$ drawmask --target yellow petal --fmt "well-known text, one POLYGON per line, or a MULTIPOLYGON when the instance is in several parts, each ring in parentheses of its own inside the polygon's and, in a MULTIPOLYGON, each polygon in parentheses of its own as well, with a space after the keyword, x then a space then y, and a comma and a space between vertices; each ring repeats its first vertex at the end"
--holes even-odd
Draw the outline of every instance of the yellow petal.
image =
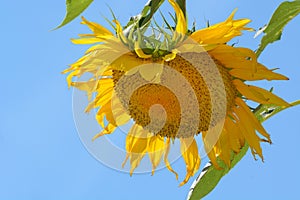
POLYGON ((195 174, 198 170, 200 165, 200 157, 198 153, 198 149, 197 144, 194 138, 182 138, 180 139, 181 145, 181 153, 186 164, 186 168, 187 172, 185 179, 180 183, 180 187, 181 186, 188 182, 189 178, 195 174))
POLYGON ((159 136, 152 136, 149 141, 147 152, 148 152, 150 160, 152 164, 152 175, 153 175, 156 168, 159 164, 162 158, 163 154, 165 150, 165 143, 163 137, 159 136))
MULTIPOLYGON (((86 50, 85 54, 89 54, 89 53, 97 51, 103 51, 101 50, 108 51, 106 50, 110 51, 111 49, 106 47, 108 46, 106 45, 102 43, 103 44, 96 44, 92 46, 86 50)), ((110 40, 109 41, 110 43, 110 40)))
POLYGON ((253 30, 246 27, 245 27, 251 20, 247 19, 233 20, 234 15, 236 11, 237 10, 234 10, 227 20, 223 22, 214 25, 197 31, 192 34, 191 37, 193 39, 197 42, 201 44, 222 44, 226 43, 235 37, 241 35, 243 30, 253 30))
POLYGON ((74 76, 75 77, 79 75, 79 74, 78 70, 74 70, 76 71, 72 71, 67 77, 66 79, 67 81, 68 87, 69 89, 72 84, 72 80, 74 76))
POLYGON ((89 92, 93 92, 96 85, 97 85, 98 81, 94 80, 90 80, 92 81, 80 82, 73 82, 72 81, 71 86, 78 88, 77 89, 89 92))
POLYGON ((95 34, 82 34, 78 35, 81 37, 78 39, 71 39, 71 41, 75 44, 90 44, 102 42, 115 36, 108 30, 102 26, 94 22, 91 22, 82 17, 82 24, 84 24, 88 26, 94 33, 95 34))
POLYGON ((148 147, 148 143, 150 138, 149 133, 146 131, 140 126, 136 124, 134 124, 128 134, 126 138, 126 150, 130 160, 131 167, 130 172, 130 174, 131 176, 134 170, 140 163, 146 152, 148 147))
POLYGON ((73 82, 72 81, 71 86, 75 87, 80 90, 86 91, 88 96, 89 101, 91 98, 92 93, 95 92, 95 88, 98 84, 98 81, 94 80, 90 80, 92 81, 82 82, 73 82))
POLYGON ((247 116, 244 111, 240 108, 233 108, 233 110, 237 115, 239 117, 239 121, 236 124, 240 129, 251 149, 252 153, 255 159, 255 155, 258 154, 261 158, 263 161, 262 149, 260 145, 260 143, 261 139, 256 135, 255 130, 255 129, 247 117, 247 116))
POLYGON ((175 0, 169 0, 169 2, 174 9, 175 10, 177 22, 176 27, 176 32, 181 33, 179 34, 185 35, 187 32, 187 24, 186 19, 183 12, 175 0))
POLYGON ((136 55, 135 55, 130 52, 120 55, 119 56, 119 57, 112 62, 110 64, 111 68, 113 69, 122 71, 127 72, 131 70, 137 70, 133 68, 135 68, 147 63, 151 63, 153 61, 149 60, 149 61, 141 59, 138 59, 136 55))
POLYGON ((89 103, 85 110, 85 112, 89 113, 91 110, 92 109, 99 107, 101 107, 109 103, 112 103, 109 101, 111 101, 113 93, 113 88, 106 88, 104 89, 99 92, 99 89, 97 89, 98 94, 97 95, 95 99, 89 103))
POLYGON ((113 89, 114 83, 113 84, 113 79, 111 78, 101 78, 98 82, 97 92, 102 92, 100 91, 106 90, 113 89))
POLYGON ((103 39, 98 38, 94 37, 85 37, 83 38, 72 38, 71 41, 73 44, 84 44, 82 45, 93 44, 103 42, 103 39))
POLYGON ((121 103, 119 98, 114 94, 111 101, 112 103, 111 108, 114 119, 117 126, 121 126, 129 122, 131 118, 130 115, 129 116, 121 103))
POLYGON ((139 43, 137 40, 135 43, 135 48, 134 49, 136 54, 141 58, 148 59, 146 58, 150 58, 153 56, 149 54, 150 55, 145 54, 141 48, 140 49, 139 43))
POLYGON ((241 147, 244 145, 244 139, 243 135, 242 135, 240 130, 236 124, 234 123, 230 117, 227 117, 224 126, 224 131, 226 131, 229 137, 229 142, 232 150, 237 153, 240 152, 241 147))
POLYGON ((168 138, 166 139, 165 148, 164 161, 168 170, 175 174, 176 178, 177 181, 178 179, 178 175, 172 168, 168 160, 168 156, 170 149, 170 138, 168 138))
POLYGON ((236 87, 239 92, 244 96, 249 99, 257 102, 263 104, 274 104, 280 106, 289 106, 291 105, 279 97, 268 91, 264 89, 254 86, 244 84, 243 82, 237 79, 232 81, 234 82, 233 83, 236 87))
POLYGON ((239 98, 236 98, 236 101, 237 105, 241 106, 241 107, 244 111, 245 114, 247 114, 247 118, 249 119, 249 123, 252 123, 256 130, 262 134, 260 135, 262 135, 266 138, 269 143, 271 143, 270 135, 269 135, 261 124, 250 110, 249 108, 243 100, 239 98))
POLYGON ((285 76, 278 73, 273 72, 273 71, 268 69, 262 65, 260 64, 257 65, 257 70, 255 71, 252 70, 254 69, 244 68, 239 68, 230 70, 229 72, 231 75, 244 80, 250 80, 248 81, 259 80, 282 80, 287 80, 289 79, 285 76))
MULTIPOLYGON (((98 122, 106 131, 105 134, 107 134, 106 132, 107 132, 111 133, 109 128, 113 126, 116 127, 120 125, 124 125, 126 123, 130 120, 130 118, 127 114, 123 112, 119 112, 117 105, 114 103, 114 99, 112 100, 110 99, 107 103, 102 106, 101 107, 98 111, 96 117, 96 119, 98 122), (104 117, 106 117, 106 120, 112 125, 109 125, 105 127, 105 122, 104 117)), ((90 109, 97 106, 91 105, 93 106, 91 106, 86 109, 90 109)))
POLYGON ((88 107, 89 109, 85 109, 88 110, 89 110, 91 108, 94 108, 105 105, 106 104, 111 101, 113 93, 113 89, 111 87, 110 89, 104 90, 103 91, 101 94, 97 95, 94 101, 90 103, 93 106, 88 105, 88 107))
POLYGON ((69 66, 71 67, 67 69, 62 72, 64 74, 70 72, 70 71, 78 69, 78 67, 79 67, 84 63, 85 63, 89 56, 87 55, 85 55, 79 59, 74 63, 69 66))
POLYGON ((228 167, 230 167, 231 161, 230 157, 231 151, 229 139, 229 136, 227 132, 223 130, 220 136, 218 143, 218 145, 217 145, 220 150, 220 157, 228 167))
POLYGON ((207 155, 212 163, 216 169, 222 169, 217 162, 217 156, 216 158, 217 153, 216 153, 214 148, 214 144, 210 144, 212 143, 207 139, 207 136, 208 132, 207 131, 203 131, 202 134, 202 138, 204 145, 205 150, 207 154, 207 155))
POLYGON ((113 36, 113 35, 109 30, 98 24, 94 22, 91 22, 87 20, 83 17, 82 18, 83 21, 81 23, 86 25, 94 32, 95 36, 100 38, 107 39, 113 36))
POLYGON ((178 52, 179 51, 175 49, 173 50, 172 51, 169 55, 168 53, 165 57, 164 55, 163 59, 164 61, 168 62, 174 59, 175 59, 176 56, 178 52))
POLYGON ((116 128, 116 126, 110 123, 104 128, 104 130, 97 134, 92 138, 92 142, 93 141, 102 136, 105 135, 113 133, 116 128))
POLYGON ((98 111, 96 117, 96 119, 100 125, 104 128, 105 126, 105 122, 104 117, 106 116, 107 119, 110 123, 115 124, 115 123, 111 109, 111 103, 109 100, 109 102, 102 106, 98 111))
POLYGON ((257 71, 257 66, 258 64, 256 55, 251 49, 238 47, 233 47, 226 45, 221 45, 210 51, 209 52, 210 55, 214 58, 218 60, 223 66, 228 68, 231 69, 246 69, 252 72, 253 73, 257 71))
POLYGON ((117 34, 120 40, 126 44, 128 43, 127 40, 128 39, 124 36, 122 27, 120 23, 118 22, 120 21, 115 20, 114 21, 116 24, 116 28, 117 34))

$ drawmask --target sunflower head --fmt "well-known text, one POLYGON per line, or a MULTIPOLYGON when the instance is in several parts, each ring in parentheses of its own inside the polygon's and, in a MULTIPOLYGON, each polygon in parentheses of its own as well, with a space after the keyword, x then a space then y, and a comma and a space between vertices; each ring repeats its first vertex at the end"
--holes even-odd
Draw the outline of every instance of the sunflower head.
POLYGON ((180 140, 180 152, 186 164, 187 175, 180 185, 184 184, 199 170, 200 160, 196 136, 200 134, 207 154, 214 166, 219 167, 216 158, 220 158, 230 167, 230 154, 239 152, 247 141, 254 156, 258 155, 263 159, 260 142, 272 142, 269 135, 255 117, 245 102, 249 100, 262 104, 273 104, 283 106, 290 106, 287 102, 267 90, 247 84, 246 81, 267 80, 286 80, 286 77, 267 68, 258 62, 255 54, 252 50, 241 47, 234 47, 227 44, 232 38, 241 35, 242 30, 252 30, 245 26, 251 21, 247 19, 234 20, 234 12, 225 21, 206 28, 190 32, 187 28, 187 23, 184 15, 177 3, 173 0, 169 0, 176 13, 177 22, 174 29, 169 24, 166 30, 154 23, 156 28, 140 27, 134 24, 125 32, 119 22, 115 21, 116 36, 97 23, 90 22, 83 18, 83 22, 92 30, 93 34, 82 34, 80 38, 72 40, 75 44, 94 44, 85 55, 63 72, 71 72, 67 78, 69 85, 87 92, 88 96, 96 95, 91 100, 86 110, 96 109, 96 118, 103 130, 92 139, 105 135, 113 133, 117 127, 133 121, 134 123, 127 135, 125 149, 127 153, 124 164, 129 158, 131 167, 130 173, 132 173, 147 153, 152 164, 152 174, 162 160, 170 171, 178 175, 171 167, 168 157, 172 141, 180 140), (72 81, 73 77, 81 77, 85 72, 93 75, 88 81, 78 82, 72 81))

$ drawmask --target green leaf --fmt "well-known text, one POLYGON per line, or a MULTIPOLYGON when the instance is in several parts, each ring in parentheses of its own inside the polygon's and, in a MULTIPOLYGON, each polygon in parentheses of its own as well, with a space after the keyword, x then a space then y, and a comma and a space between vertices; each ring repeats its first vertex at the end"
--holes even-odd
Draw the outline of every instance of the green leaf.
POLYGON ((264 35, 261 41, 261 43, 257 51, 257 55, 260 55, 267 45, 274 42, 278 40, 280 40, 282 33, 283 29, 287 24, 287 23, 295 17, 300 13, 300 0, 294 0, 296 1, 288 2, 288 1, 281 3, 279 7, 277 8, 272 17, 266 28, 263 32, 264 32, 264 35))
MULTIPOLYGON (((224 169, 220 170, 215 168, 209 163, 206 165, 200 174, 196 179, 192 185, 187 200, 199 200, 204 197, 212 191, 217 185, 221 178, 229 172, 242 158, 245 155, 249 148, 248 144, 245 145, 238 154, 234 154, 232 157, 232 161, 231 168, 229 168, 219 159, 217 160, 219 165, 224 169)), ((274 105, 260 105, 255 109, 254 113, 257 118, 261 123, 278 113, 284 110, 289 107, 282 107, 274 105)), ((300 104, 300 100, 290 104, 291 106, 295 106, 300 104)))
POLYGON ((66 0, 66 15, 64 19, 59 26, 58 26, 54 29, 57 29, 69 23, 70 22, 83 12, 93 1, 94 0, 66 0))

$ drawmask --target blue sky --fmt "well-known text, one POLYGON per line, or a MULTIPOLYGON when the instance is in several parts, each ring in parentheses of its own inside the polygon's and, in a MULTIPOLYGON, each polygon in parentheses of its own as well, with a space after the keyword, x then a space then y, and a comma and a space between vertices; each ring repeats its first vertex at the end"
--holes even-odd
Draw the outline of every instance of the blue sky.
MULTIPOLYGON (((51 31, 63 18, 65 11, 65 1, 27 1, 2 1, 0 16, 2 20, 1 37, 1 62, 2 76, 0 80, 1 93, 0 160, 0 199, 90 199, 108 199, 117 200, 121 199, 144 200, 167 198, 177 200, 186 198, 192 180, 182 187, 178 187, 179 183, 167 169, 157 171, 155 175, 141 174, 131 177, 126 173, 122 173, 104 166, 90 155, 79 139, 73 119, 72 108, 72 90, 68 90, 65 78, 60 72, 82 55, 87 47, 73 45, 69 39, 76 37, 78 33, 87 33, 89 29, 79 24, 81 19, 77 19, 70 24, 56 31, 51 31)), ((273 199, 297 199, 300 179, 298 143, 300 139, 300 127, 299 122, 300 106, 285 111, 266 122, 264 125, 272 137, 273 145, 263 144, 265 162, 255 161, 250 153, 222 180, 218 186, 206 199, 273 199)), ((290 101, 300 99, 299 32, 299 16, 287 26, 280 41, 267 47, 259 59, 262 63, 271 68, 280 68, 279 72, 288 76, 291 81, 277 82, 262 82, 265 88, 275 87, 275 93, 290 101)), ((248 1, 242 0, 228 1, 216 0, 206 1, 190 0, 187 5, 190 22, 196 20, 198 28, 204 27, 207 19, 211 24, 225 20, 234 8, 239 8, 235 18, 249 18, 253 20, 250 26, 257 29, 267 23, 272 13, 281 1, 248 1)), ((124 24, 131 15, 136 15, 146 1, 136 0, 119 1, 115 0, 97 0, 82 14, 88 19, 109 26, 100 15, 111 17, 107 5, 113 9, 118 19, 124 24)), ((253 31, 233 40, 239 45, 256 49, 260 39, 253 39, 253 31)), ((174 163, 174 167, 180 174, 181 180, 185 173, 185 167, 181 160, 174 163)), ((163 6, 162 11, 170 10, 168 6, 163 6)))

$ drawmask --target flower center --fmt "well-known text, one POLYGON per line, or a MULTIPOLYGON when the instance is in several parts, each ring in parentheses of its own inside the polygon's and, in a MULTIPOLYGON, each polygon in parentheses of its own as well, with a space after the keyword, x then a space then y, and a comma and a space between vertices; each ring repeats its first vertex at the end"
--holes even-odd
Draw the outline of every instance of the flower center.
MULTIPOLYGON (((171 68, 175 73, 179 73, 187 81, 186 88, 178 89, 177 92, 172 91, 172 88, 160 83, 150 83, 142 78, 139 72, 131 75, 124 75, 124 72, 115 70, 113 72, 114 88, 117 96, 127 112, 135 122, 151 132, 162 136, 171 138, 180 137, 189 137, 198 134, 203 131, 207 131, 212 126, 216 125, 220 120, 224 119, 224 114, 221 113, 224 107, 226 112, 230 111, 235 102, 234 100, 237 95, 237 91, 232 82, 232 77, 228 72, 228 70, 218 63, 213 61, 206 53, 184 53, 177 54, 175 58, 169 62, 165 62, 162 73, 165 73, 165 68, 171 68), (179 93, 186 94, 187 99, 189 99, 189 92, 185 92, 187 87, 193 91, 197 103, 189 103, 185 100, 185 110, 182 109, 181 98, 184 97, 177 94, 179 93), (192 132, 190 125, 193 121, 197 121, 196 131, 192 132), (212 93, 212 85, 216 84, 221 81, 223 86, 222 88, 214 88, 212 93), (196 119, 192 113, 196 109, 199 114, 196 119), (212 68, 217 68, 217 74, 212 73, 212 68), (183 113, 189 120, 182 121, 183 113), (201 67, 200 71, 192 64, 196 64, 201 67), (216 99, 223 99, 227 102, 221 101, 216 101, 216 99), (219 92, 219 90, 223 89, 223 92, 219 92), (122 81, 118 84, 122 77, 122 81)), ((178 81, 178 85, 182 84, 178 81)))

